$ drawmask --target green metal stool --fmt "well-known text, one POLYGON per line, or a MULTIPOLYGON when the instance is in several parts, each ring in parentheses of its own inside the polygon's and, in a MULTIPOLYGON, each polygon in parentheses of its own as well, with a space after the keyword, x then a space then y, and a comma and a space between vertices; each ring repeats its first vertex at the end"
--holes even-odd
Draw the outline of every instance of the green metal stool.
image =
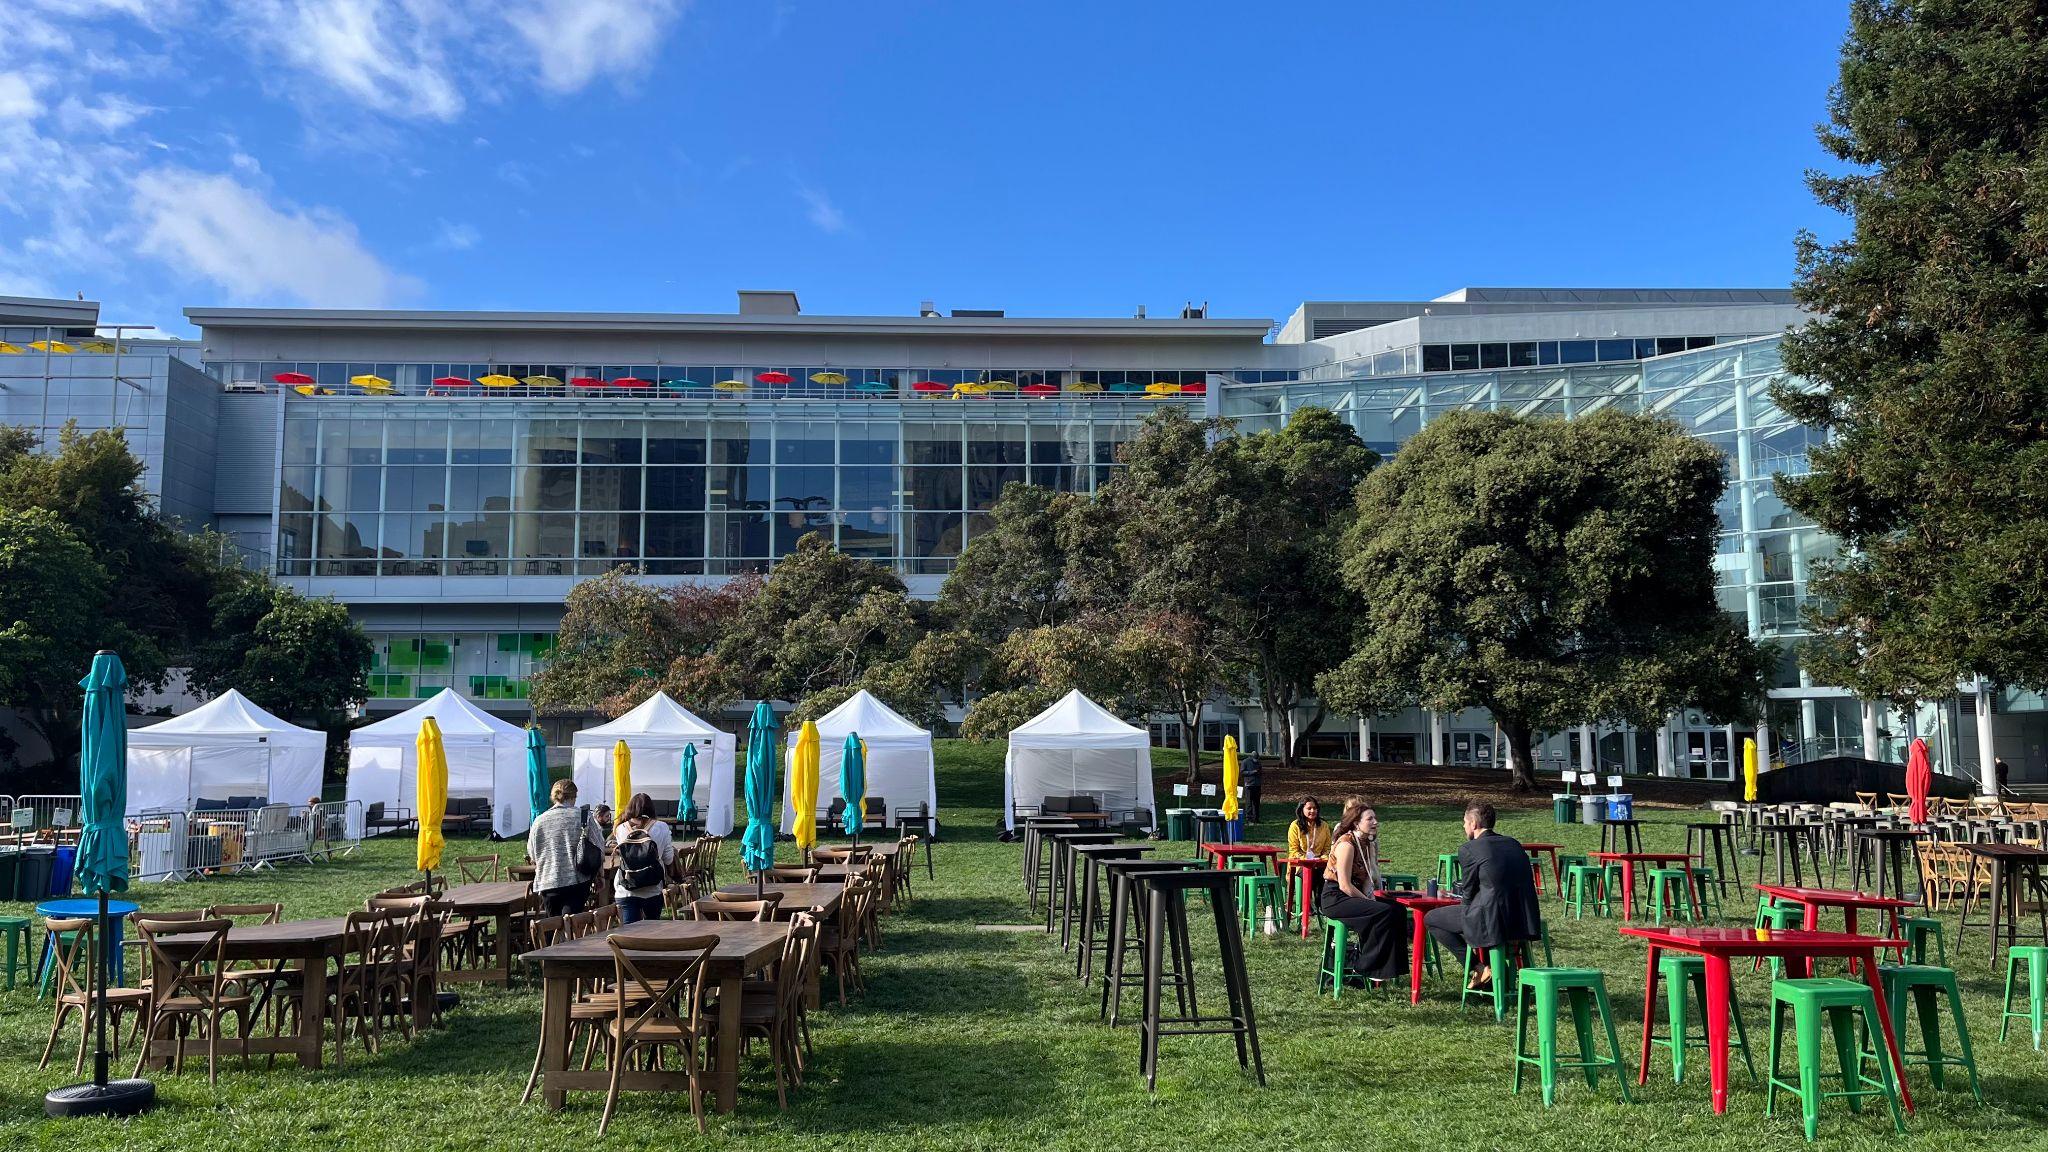
POLYGON ((2035 1050, 2041 1050, 2044 1016, 2044 997, 2048 995, 2048 946, 2028 945, 2011 947, 2007 957, 2007 969, 2001 1008, 2000 1042, 2004 1042, 2010 1018, 2030 1020, 2035 1050), (2015 975, 2021 963, 2028 967, 2028 992, 2029 1010, 2022 1012, 2012 1011, 2015 975))
POLYGON ((1651 901, 1654 923, 1661 925, 1664 921, 1668 903, 1674 917, 1682 912, 1688 922, 1696 920, 1695 909, 1685 870, 1676 868, 1655 868, 1648 871, 1651 890, 1651 901))
POLYGON ((1490 989, 1476 989, 1471 986, 1471 980, 1476 971, 1474 960, 1482 950, 1475 947, 1468 947, 1462 971, 1460 1002, 1462 1007, 1474 998, 1492 1000, 1497 1022, 1504 1019, 1507 1005, 1508 973, 1513 969, 1526 968, 1532 966, 1527 943, 1519 943, 1512 946, 1495 946, 1484 949, 1492 975, 1490 989), (1511 953, 1517 962, 1511 966, 1509 962, 1511 953))
POLYGON ((1420 877, 1414 874, 1400 873, 1381 873, 1381 881, 1387 890, 1396 891, 1414 891, 1420 888, 1420 877))
POLYGON ((1269 871, 1264 862, 1257 858, 1239 856, 1230 858, 1228 870, 1241 872, 1264 873, 1269 871))
POLYGON ((1562 872, 1567 872, 1572 866, 1586 865, 1590 863, 1590 858, 1582 854, 1567 854, 1558 855, 1558 869, 1562 872))
POLYGON ((1719 895, 1720 882, 1713 866, 1694 865, 1691 870, 1694 882, 1692 896, 1698 919, 1703 920, 1719 919, 1722 914, 1722 902, 1719 895))
MULTIPOLYGON (((1804 910, 1796 906, 1774 904, 1760 914, 1758 927, 1779 930, 1798 930, 1804 926, 1804 910)), ((1769 962, 1773 980, 1777 979, 1782 969, 1782 960, 1777 957, 1770 957, 1769 962)), ((1761 968, 1763 960, 1759 958, 1755 968, 1761 968)))
POLYGON ((1809 1142, 1816 1138, 1820 1102, 1829 1098, 1847 1098, 1852 1111, 1860 1111, 1861 1097, 1880 1096, 1887 1100, 1897 1132, 1904 1133, 1897 1076, 1886 1047, 1878 1043, 1874 1054, 1881 1074, 1877 1080, 1862 1074, 1864 1056, 1856 1037, 1857 1015, 1873 1033, 1877 1006, 1870 988, 1863 982, 1836 978, 1774 980, 1766 1116, 1775 1115, 1775 1093, 1782 1087, 1800 1097, 1805 1134, 1809 1142), (1822 1091, 1822 1031, 1824 1023, 1833 1030, 1843 1088, 1833 1092, 1822 1091), (1779 1061, 1786 1010, 1792 1011, 1798 1077, 1796 1082, 1779 1078, 1779 1061))
MULTIPOLYGON (((1622 862, 1608 862, 1601 865, 1603 886, 1610 906, 1622 901, 1624 893, 1630 890, 1624 882, 1624 875, 1632 865, 1622 862)), ((1629 911, 1634 912, 1632 903, 1629 911)))
POLYGON ((1908 943, 1914 965, 1924 965, 1927 961, 1927 943, 1930 936, 1934 938, 1937 948, 1937 961, 1939 965, 1946 966, 1945 943, 1945 931, 1941 921, 1934 917, 1910 917, 1900 919, 1899 924, 1908 943))
POLYGON ((35 963, 30 951, 31 931, 31 921, 28 917, 10 916, 0 916, 0 933, 6 936, 6 987, 9 992, 15 988, 18 966, 24 960, 35 963))
POLYGON ((1558 1070, 1562 1068, 1582 1068, 1589 1086, 1597 1087, 1600 1069, 1612 1068, 1625 1101, 1632 1102, 1602 972, 1596 969, 1550 968, 1522 968, 1517 981, 1517 1029, 1512 1091, 1519 1095, 1525 1064, 1538 1066, 1545 1107, 1553 1104, 1558 1070), (1558 1002, 1560 996, 1567 998, 1579 1044, 1575 1059, 1560 1058, 1557 1042, 1558 1002), (1597 1006, 1612 1055, 1608 1057, 1597 1056, 1592 1012, 1597 1006), (1527 1052, 1528 1023, 1532 1013, 1537 1021, 1537 1052, 1527 1052))
POLYGON ((1453 890, 1461 879, 1461 866, 1457 854, 1439 854, 1437 858, 1439 883, 1444 890, 1453 890))
POLYGON ((1944 1088, 1944 1069, 1950 1065, 1967 1068, 1973 1095, 1981 1102, 1982 1096, 1955 972, 1950 968, 1922 965, 1880 965, 1879 970, 1899 1046, 1901 1065, 1925 1064, 1936 1089, 1944 1088), (1941 1043, 1941 1017, 1936 994, 1946 992, 1949 1012, 1961 1055, 1944 1055, 1941 1043), (1912 996, 1925 1048, 1917 1050, 1907 1047, 1904 1012, 1908 993, 1912 996))
POLYGON ((1318 973, 1316 992, 1320 996, 1327 987, 1333 999, 1340 999, 1347 968, 1349 949, 1349 928, 1343 922, 1326 917, 1317 916, 1322 930, 1322 957, 1318 973))
POLYGON ((1755 927, 1760 928, 1767 927, 1766 914, 1768 910, 1779 907, 1777 899, 1768 893, 1760 893, 1755 920, 1755 927))
MULTIPOLYGON (((1653 1029, 1649 1044, 1671 1050, 1674 1083, 1683 1083, 1687 1047, 1707 1047, 1705 959, 1697 956, 1665 955, 1660 960, 1658 970, 1666 993, 1665 1036, 1657 1036, 1653 1029), (1700 1031, 1696 1036, 1687 1025, 1692 1013, 1688 1006, 1688 990, 1697 1006, 1700 1031)), ((1752 1081, 1756 1079, 1751 1050, 1747 1042, 1746 1028, 1731 986, 1728 1008, 1734 1031, 1733 1046, 1741 1049, 1744 1062, 1752 1081)))
POLYGON ((1596 916, 1602 917, 1611 915, 1603 867, 1580 863, 1569 868, 1567 872, 1568 884, 1566 902, 1573 912, 1574 919, 1583 919, 1585 907, 1589 903, 1593 906, 1596 916))
POLYGON ((1276 919, 1283 917, 1285 909, 1285 883, 1281 877, 1262 871, 1255 874, 1248 871, 1236 879, 1236 895, 1238 908, 1247 937, 1258 932, 1258 918, 1262 908, 1271 912, 1276 919))

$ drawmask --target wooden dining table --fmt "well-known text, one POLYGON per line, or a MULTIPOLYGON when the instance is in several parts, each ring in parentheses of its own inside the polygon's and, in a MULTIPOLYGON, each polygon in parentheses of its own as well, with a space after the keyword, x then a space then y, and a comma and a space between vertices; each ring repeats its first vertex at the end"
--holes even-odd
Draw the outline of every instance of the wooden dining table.
MULTIPOLYGON (((225 934, 222 959, 228 962, 293 963, 299 970, 297 1028, 292 1034, 245 1037, 243 1041, 247 1054, 295 1055, 302 1067, 319 1068, 323 1063, 325 1026, 328 1018, 329 961, 340 962, 346 957, 346 918, 334 917, 291 921, 262 925, 230 925, 225 934)), ((151 1043, 150 1066, 166 1066, 177 1051, 178 1040, 163 1037, 151 1043)), ((414 997, 414 1024, 417 1029, 431 1025, 432 997, 414 997)))
POLYGON ((439 977, 445 982, 486 982, 507 986, 511 984, 512 930, 514 915, 531 908, 534 897, 530 883, 522 880, 465 884, 449 888, 441 898, 459 916, 467 918, 489 918, 493 920, 495 945, 493 962, 489 967, 443 970, 439 977))
MULTIPOLYGON (((530 951, 520 959, 539 968, 543 980, 541 1060, 542 1100, 550 1111, 560 1110, 569 1090, 605 1091, 612 1073, 606 1070, 570 1067, 570 1013, 579 979, 611 979, 615 974, 615 960, 606 938, 615 933, 675 939, 714 934, 718 939, 705 961, 705 979, 717 986, 717 1027, 707 1077, 717 1112, 731 1112, 736 1106, 742 1034, 741 1017, 744 978, 771 966, 780 957, 790 930, 787 922, 703 922, 684 920, 647 920, 530 951)), ((619 1073, 621 1090, 688 1092, 688 1077, 679 1071, 627 1069, 619 1073)))
POLYGON ((769 883, 765 884, 739 883, 724 885, 717 890, 725 894, 753 896, 758 892, 781 897, 774 913, 774 919, 785 920, 795 913, 804 912, 821 919, 836 914, 845 892, 843 883, 769 883))

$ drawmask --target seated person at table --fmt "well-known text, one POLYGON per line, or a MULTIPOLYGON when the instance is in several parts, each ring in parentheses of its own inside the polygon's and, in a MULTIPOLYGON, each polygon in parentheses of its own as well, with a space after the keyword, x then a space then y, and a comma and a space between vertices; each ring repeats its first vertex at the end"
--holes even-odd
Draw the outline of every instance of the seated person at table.
POLYGON ((1396 979, 1406 973, 1408 933, 1405 914, 1399 906, 1374 899, 1373 893, 1380 887, 1376 813, 1357 797, 1347 800, 1333 837, 1334 846, 1319 903, 1323 915, 1347 925, 1356 953, 1346 968, 1374 980, 1396 979))
POLYGON ((1298 807, 1296 817, 1289 825, 1288 834, 1287 854, 1290 859, 1327 858, 1333 849, 1333 837, 1329 825, 1320 819, 1319 801, 1312 797, 1302 801, 1298 807))
MULTIPOLYGON (((1455 891, 1463 903, 1429 911, 1424 924, 1439 946, 1449 950, 1463 964, 1468 950, 1508 946, 1540 938, 1541 915, 1529 857, 1518 841, 1495 832, 1496 812, 1490 804, 1475 800, 1467 805, 1463 820, 1467 839, 1458 852, 1461 877, 1455 891)), ((1471 979, 1474 988, 1488 986, 1494 973, 1484 958, 1471 979)))

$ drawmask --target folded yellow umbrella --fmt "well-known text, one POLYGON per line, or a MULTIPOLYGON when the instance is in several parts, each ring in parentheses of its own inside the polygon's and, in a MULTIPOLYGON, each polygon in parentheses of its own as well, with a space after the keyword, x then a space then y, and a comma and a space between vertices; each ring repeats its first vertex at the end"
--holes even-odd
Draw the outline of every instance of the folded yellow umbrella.
POLYGON ((631 765, 631 752, 625 741, 621 739, 615 742, 612 758, 613 784, 613 803, 615 815, 622 810, 626 802, 632 794, 631 765))
POLYGON ((1220 808, 1226 821, 1237 820, 1240 808, 1237 794, 1240 776, 1240 763, 1237 743, 1234 735, 1225 735, 1222 756, 1222 782, 1223 802, 1220 808))
POLYGON ((423 720, 416 742, 416 812, 418 820, 417 867, 428 874, 440 864, 444 842, 441 827, 447 804, 448 770, 443 739, 437 721, 431 716, 423 720))
POLYGON ((804 721, 792 759, 791 791, 793 814, 793 837, 801 850, 807 853, 817 844, 816 807, 819 784, 821 739, 814 721, 804 721))

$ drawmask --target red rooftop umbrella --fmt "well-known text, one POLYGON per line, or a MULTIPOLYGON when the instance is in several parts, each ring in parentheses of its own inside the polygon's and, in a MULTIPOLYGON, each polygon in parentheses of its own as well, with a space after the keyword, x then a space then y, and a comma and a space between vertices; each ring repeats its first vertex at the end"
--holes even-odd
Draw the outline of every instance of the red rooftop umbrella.
POLYGON ((1923 824, 1927 817, 1927 804, 1932 784, 1932 771, 1925 739, 1916 737, 1910 745, 1905 777, 1906 788, 1910 799, 1909 819, 1915 824, 1923 824))
POLYGON ((649 380, 633 377, 614 378, 610 383, 612 387, 629 388, 647 388, 653 386, 649 380))
POLYGON ((914 382, 911 386, 912 390, 919 393, 948 392, 951 388, 947 385, 933 380, 922 380, 914 382))
POLYGON ((446 376, 433 379, 433 385, 438 388, 446 388, 469 387, 473 386, 473 381, 463 377, 446 376))
POLYGON ((274 381, 281 384, 294 385, 303 385, 316 383, 313 376, 297 372, 280 372, 273 377, 274 381))
POLYGON ((778 371, 769 371, 757 374, 755 378, 757 382, 774 385, 786 385, 792 382, 794 378, 790 374, 778 371))
POLYGON ((1057 395, 1060 391, 1057 386, 1043 383, 1035 383, 1022 386, 1020 392, 1025 395, 1039 397, 1057 395))
POLYGON ((605 386, 605 381, 596 377, 581 376, 571 378, 568 382, 572 387, 585 388, 600 388, 605 386))

